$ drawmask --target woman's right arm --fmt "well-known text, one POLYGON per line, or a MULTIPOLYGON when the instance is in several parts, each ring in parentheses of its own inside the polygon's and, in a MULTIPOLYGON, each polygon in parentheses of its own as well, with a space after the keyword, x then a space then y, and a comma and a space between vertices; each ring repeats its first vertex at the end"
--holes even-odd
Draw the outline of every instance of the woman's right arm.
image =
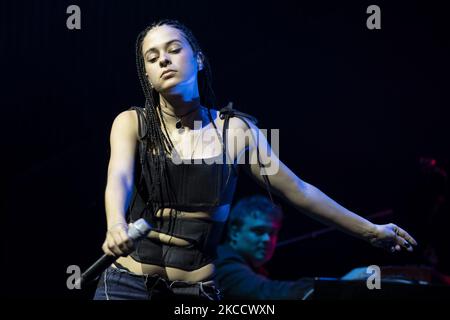
POLYGON ((117 256, 123 256, 131 252, 133 245, 127 234, 128 228, 125 217, 125 213, 128 207, 133 188, 135 153, 138 136, 138 122, 137 113, 133 110, 121 112, 116 118, 113 123, 110 136, 110 144, 111 150, 107 176, 107 183, 105 193, 105 205, 107 220, 107 235, 102 247, 103 251, 107 254, 117 256))

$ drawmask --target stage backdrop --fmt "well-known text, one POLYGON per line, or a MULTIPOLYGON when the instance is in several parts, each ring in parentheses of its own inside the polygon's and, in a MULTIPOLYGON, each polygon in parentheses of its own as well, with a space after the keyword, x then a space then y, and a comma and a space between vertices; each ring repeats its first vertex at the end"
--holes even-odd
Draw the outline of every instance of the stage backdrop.
MULTIPOLYGON (((380 223, 397 222, 418 236, 418 242, 429 243, 429 236, 424 228, 431 203, 423 188, 421 157, 436 160, 439 165, 448 170, 449 66, 448 10, 426 1, 378 2, 381 12, 381 30, 371 30, 366 27, 368 1, 346 4, 334 1, 273 1, 266 4, 228 1, 56 1, 0 1, 1 82, 2 218, 2 268, 6 268, 1 287, 5 296, 90 298, 93 288, 80 292, 66 289, 66 269, 70 264, 86 267, 101 255, 101 246, 105 233, 104 192, 109 151, 109 132, 115 115, 132 106, 143 106, 143 96, 137 79, 135 61, 135 40, 138 33, 152 22, 162 18, 177 18, 193 30, 211 63, 218 108, 231 101, 237 109, 258 117, 260 128, 280 130, 280 158, 300 177, 318 187, 343 205, 364 216, 388 209, 393 209, 393 215, 373 221, 380 223), (81 29, 67 29, 67 7, 77 5, 81 11, 81 29)), ((343 234, 332 232, 313 240, 305 240, 279 249, 269 267, 275 278, 293 279, 303 276, 340 276, 355 267, 371 264, 412 264, 425 262, 420 247, 416 254, 391 256, 343 234)), ((278 198, 287 217, 279 240, 285 240, 324 227, 299 213, 278 198)), ((243 174, 234 199, 264 191, 243 174)), ((442 255, 440 268, 448 273, 447 257, 442 255)))

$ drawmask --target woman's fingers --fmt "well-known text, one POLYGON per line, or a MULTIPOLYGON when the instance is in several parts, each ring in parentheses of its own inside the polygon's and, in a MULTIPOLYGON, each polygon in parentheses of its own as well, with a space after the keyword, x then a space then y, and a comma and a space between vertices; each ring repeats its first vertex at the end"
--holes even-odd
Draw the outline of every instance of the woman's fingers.
POLYGON ((390 224, 391 230, 394 232, 392 240, 393 243, 390 246, 390 251, 393 252, 397 251, 401 251, 402 249, 403 248, 410 252, 414 251, 413 250, 412 244, 417 245, 417 243, 406 231, 399 227, 394 224, 390 224))
POLYGON ((133 241, 129 237, 127 233, 127 226, 125 225, 117 224, 108 230, 106 239, 106 243, 107 251, 104 250, 106 254, 109 251, 112 255, 117 256, 124 256, 129 254, 134 248, 133 241))
POLYGON ((102 250, 108 255, 116 256, 116 257, 128 255, 134 248, 134 243, 130 238, 127 233, 127 225, 124 223, 118 223, 109 228, 106 235, 106 238, 102 246, 102 250))
POLYGON ((107 237, 108 245, 109 250, 116 256, 122 256, 124 253, 119 246, 120 242, 121 244, 121 239, 119 235, 118 234, 113 232, 109 232, 107 237))
POLYGON ((105 241, 102 246, 102 249, 105 254, 112 256, 114 256, 114 253, 113 252, 109 250, 107 241, 105 239, 105 241))
POLYGON ((405 239, 408 243, 413 245, 416 246, 417 244, 416 240, 406 232, 406 231, 399 227, 397 227, 397 235, 405 239))
POLYGON ((395 251, 401 251, 401 248, 403 248, 412 253, 413 249, 412 245, 417 245, 417 243, 414 238, 411 237, 406 231, 399 227, 395 225, 392 225, 395 236, 394 240, 395 244, 394 249, 395 247, 395 251))
POLYGON ((133 247, 133 243, 126 232, 123 229, 119 231, 120 243, 118 244, 121 250, 126 254, 127 254, 132 251, 133 247))
POLYGON ((400 236, 397 236, 396 238, 397 246, 405 248, 407 251, 412 252, 413 250, 413 248, 411 244, 404 238, 400 236))
POLYGON ((377 234, 375 238, 370 241, 375 246, 383 248, 392 253, 397 251, 401 251, 403 247, 406 251, 413 252, 413 246, 417 245, 416 240, 412 237, 404 230, 393 223, 382 225, 377 225, 377 234))

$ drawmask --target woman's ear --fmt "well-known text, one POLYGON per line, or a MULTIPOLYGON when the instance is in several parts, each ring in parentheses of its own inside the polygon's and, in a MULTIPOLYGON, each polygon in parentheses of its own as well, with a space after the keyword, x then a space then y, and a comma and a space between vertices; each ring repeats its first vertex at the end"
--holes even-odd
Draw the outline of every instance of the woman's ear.
POLYGON ((204 66, 204 56, 202 52, 201 51, 197 53, 197 59, 198 67, 198 71, 199 71, 203 70, 204 66))

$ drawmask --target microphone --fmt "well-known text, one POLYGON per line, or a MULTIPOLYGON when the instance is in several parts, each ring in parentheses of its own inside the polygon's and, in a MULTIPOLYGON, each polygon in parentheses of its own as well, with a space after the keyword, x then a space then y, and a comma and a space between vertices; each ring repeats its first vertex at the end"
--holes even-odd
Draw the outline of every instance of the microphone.
MULTIPOLYGON (((79 280, 80 283, 80 287, 89 282, 95 279, 119 257, 104 254, 104 255, 88 268, 81 276, 79 280)), ((135 222, 129 227, 128 231, 128 235, 135 245, 142 239, 146 237, 152 228, 145 220, 146 219, 141 218, 135 222)))

